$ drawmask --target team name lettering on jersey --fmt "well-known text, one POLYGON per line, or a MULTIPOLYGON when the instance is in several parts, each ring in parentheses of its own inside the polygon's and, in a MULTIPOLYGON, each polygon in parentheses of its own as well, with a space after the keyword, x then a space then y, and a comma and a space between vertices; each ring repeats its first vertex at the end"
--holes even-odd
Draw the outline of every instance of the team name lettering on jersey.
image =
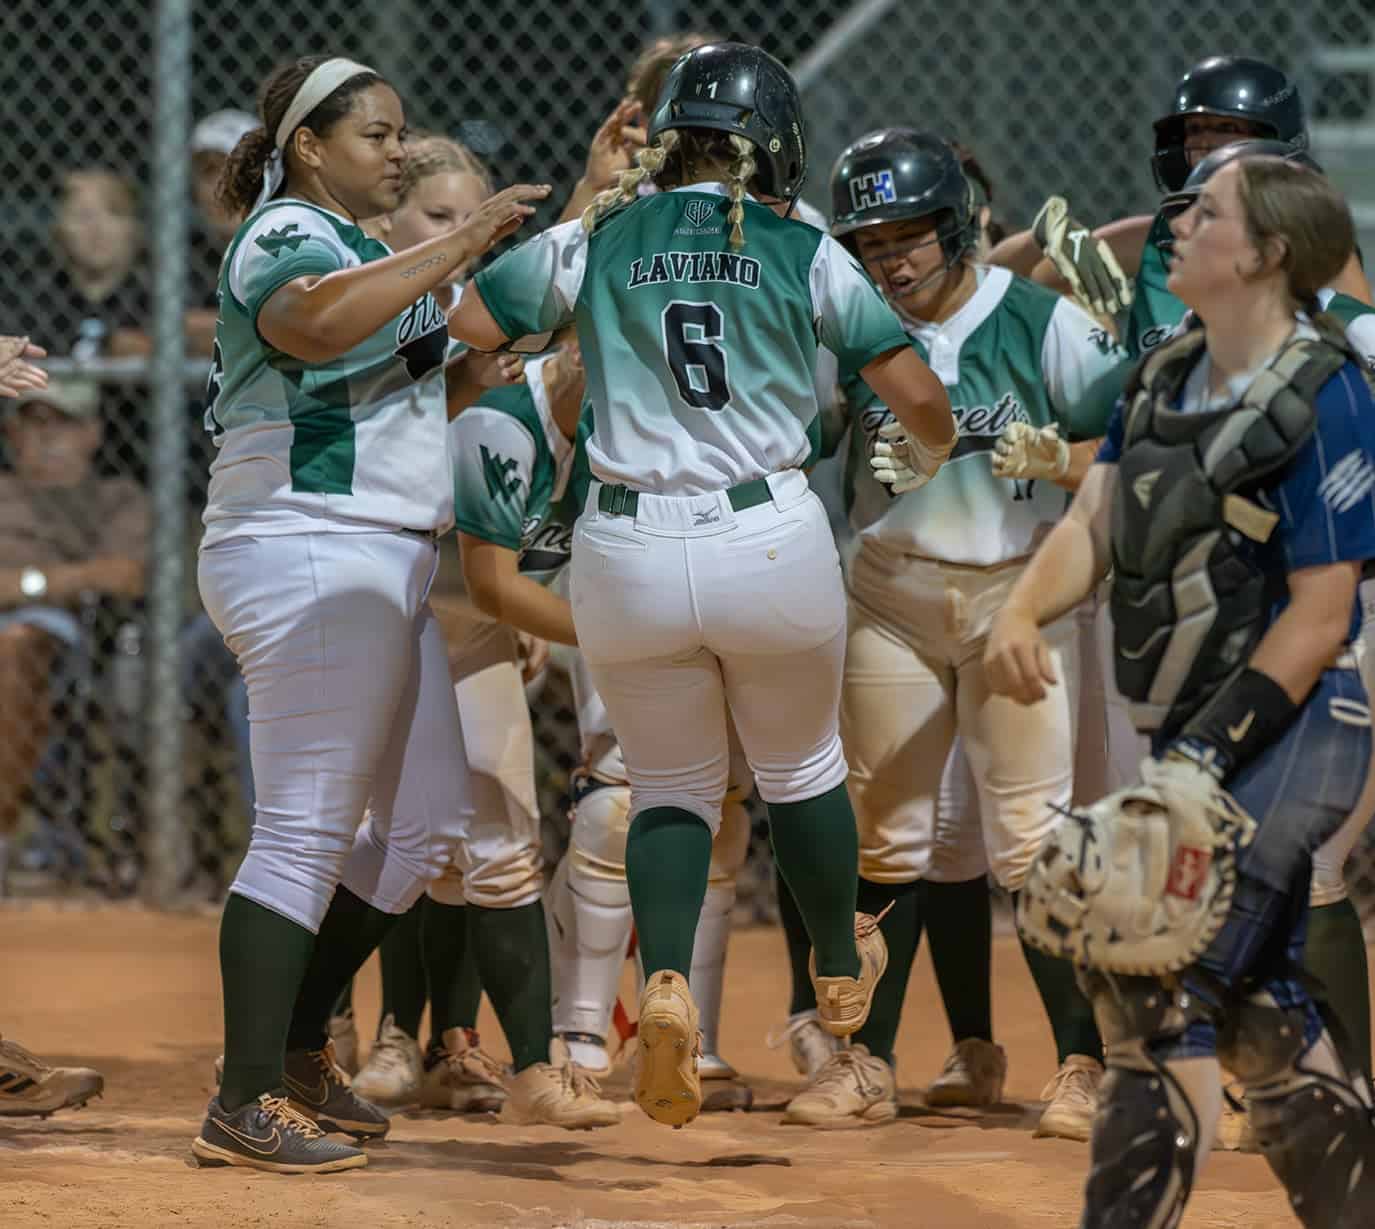
POLYGON ((411 380, 419 380, 444 363, 448 347, 447 318, 432 295, 427 294, 409 308, 400 318, 397 325, 395 354, 406 363, 411 380))
POLYGON ((703 283, 725 282, 751 289, 758 288, 760 281, 760 262, 753 258, 725 252, 670 252, 653 253, 646 270, 644 260, 638 257, 631 264, 627 289, 633 289, 648 285, 672 282, 703 283))
MULTIPOLYGON (((957 425, 959 438, 950 460, 978 452, 991 452, 997 440, 1013 422, 1031 422, 1030 416, 1015 393, 1010 391, 1005 393, 992 405, 952 405, 952 413, 957 425)), ((880 427, 895 418, 883 405, 874 405, 861 414, 862 427, 872 443, 880 427)))
POLYGON ((570 559, 574 531, 572 526, 556 519, 537 517, 528 517, 523 524, 519 560, 520 571, 543 572, 553 572, 565 565, 570 559))

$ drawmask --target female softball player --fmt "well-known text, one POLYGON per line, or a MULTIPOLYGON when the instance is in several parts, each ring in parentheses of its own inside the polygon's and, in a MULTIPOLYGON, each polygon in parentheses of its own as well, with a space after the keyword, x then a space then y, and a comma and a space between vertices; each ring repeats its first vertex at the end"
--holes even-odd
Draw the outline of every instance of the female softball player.
POLYGON ((220 938, 226 1025, 224 1078, 192 1149, 200 1160, 288 1172, 348 1169, 367 1163, 361 1150, 323 1138, 322 1127, 376 1137, 388 1129, 385 1116, 353 1094, 331 1057, 325 1025, 336 996, 393 922, 456 857, 473 811, 443 640, 425 599, 435 564, 434 535, 452 516, 452 480, 446 458, 445 317, 430 290, 518 227, 547 188, 514 187, 484 203, 465 223, 399 256, 365 234, 356 222, 397 207, 404 164, 404 114, 397 93, 375 72, 350 60, 312 58, 288 63, 266 79, 259 102, 264 128, 244 136, 225 166, 225 204, 246 217, 223 263, 207 422, 216 439, 199 572, 201 597, 239 663, 249 694, 257 814, 249 848, 226 903, 220 938))
MULTIPOLYGON (((1036 431, 1064 424, 1084 387, 1117 362, 1120 354, 1098 325, 1066 299, 971 258, 978 232, 972 191, 955 150, 940 137, 903 128, 870 133, 843 152, 832 175, 833 234, 854 251, 904 321, 912 345, 947 385, 961 434, 952 457, 937 479, 912 492, 888 464, 886 437, 893 431, 882 397, 856 377, 846 383, 854 424, 850 514, 861 538, 848 572, 851 609, 840 718, 860 836, 860 909, 888 915, 882 924, 892 963, 867 1023, 788 1106, 787 1120, 823 1127, 891 1121, 898 1110, 891 1062, 903 996, 922 927, 922 880, 961 885, 983 898, 985 860, 1004 887, 1018 891, 1057 807, 1069 805, 1073 777, 1074 685, 1072 676, 1029 718, 1014 705, 991 696, 978 659, 993 616, 1034 544, 1064 509, 1065 495, 1053 485, 1004 480, 993 449, 1012 422, 1036 431), (957 730, 974 771, 983 831, 939 832, 937 818, 942 778, 957 730)), ((1102 1051, 1087 1003, 1077 994, 1070 965, 1028 951, 1028 959, 1054 1028, 1061 1065, 1040 1130, 1087 1139, 1102 1051)), ((991 1037, 956 1037, 971 1067, 997 1066, 991 1037)), ((1071 618, 1055 628, 1056 659, 1073 664, 1076 626, 1071 618)), ((1086 466, 1091 450, 1072 453, 1070 470, 1086 466)))
POLYGON ((1351 255, 1355 232, 1345 202, 1318 173, 1277 158, 1243 158, 1222 167, 1175 222, 1168 288, 1207 323, 1157 349, 1134 376, 1100 453, 1067 515, 1042 544, 996 620, 984 657, 993 687, 1021 703, 1038 703, 1060 673, 1040 630, 1082 600, 1113 565, 1112 610, 1119 682, 1152 746, 1137 787, 1112 796, 1056 830, 1019 914, 1024 931, 1051 945, 1055 929, 1086 966, 1082 977, 1106 1038, 1109 1069, 1094 1133, 1084 1225, 1176 1224, 1207 1154, 1221 1106, 1219 1058, 1244 1085, 1258 1144, 1309 1229, 1368 1224, 1375 1213, 1375 1128, 1368 1080, 1344 1060, 1319 1009, 1294 973, 1303 942, 1312 856, 1357 804, 1371 757, 1368 699, 1349 648, 1360 624, 1356 596, 1361 569, 1375 554, 1375 401, 1359 361, 1334 320, 1305 316, 1351 255), (1107 840, 1115 847, 1102 897, 1085 896, 1100 883, 1089 862, 1067 878, 1063 853, 1107 840), (1133 913, 1137 900, 1164 920, 1160 928, 1103 928, 1104 909, 1133 913), (1153 824, 1164 840, 1154 851, 1130 847, 1153 824), (1216 900, 1220 930, 1198 927, 1198 912, 1216 900))
MULTIPOLYGON (((383 1107, 411 1104, 467 1112, 499 1110, 507 1098, 501 1067, 482 1050, 476 1027, 481 991, 477 939, 484 931, 514 926, 520 933, 483 944, 501 964, 496 974, 502 983, 522 981, 522 970, 539 957, 509 961, 507 948, 529 946, 529 919, 512 914, 486 914, 475 924, 464 908, 460 875, 450 874, 439 879, 388 933, 379 947, 383 1012, 374 1043, 352 1086, 359 1095, 383 1107), (419 1025, 427 1002, 431 1003, 431 1041, 423 1055, 418 1042, 419 1025)), ((427 133, 408 139, 400 207, 367 223, 366 230, 401 252, 454 228, 494 193, 488 169, 462 144, 427 133)), ((456 550, 441 553, 429 600, 450 650, 451 675, 461 656, 461 642, 473 629, 472 608, 463 601, 461 570, 456 550)), ((468 351, 460 362, 450 361, 449 380, 460 374, 479 389, 517 377, 519 361, 508 355, 495 361, 468 351)), ((487 801, 479 751, 483 742, 472 733, 472 713, 465 723, 461 687, 457 694, 476 804, 487 801)), ((520 1023, 527 1015, 517 989, 497 992, 506 1018, 522 1052, 520 1023)), ((459 266, 433 293, 444 310, 455 306, 467 266, 459 266)), ((548 1037, 527 1047, 538 1058, 548 1057, 548 1037)), ((537 1064, 531 1078, 544 1077, 549 1068, 537 1064)))
POLYGON ((576 321, 596 424, 587 451, 594 479, 573 542, 572 603, 579 642, 620 739, 632 790, 626 869, 647 982, 641 1002, 636 1100, 655 1120, 682 1126, 699 1111, 698 1014, 686 981, 727 775, 727 704, 771 817, 775 852, 813 935, 820 1016, 842 1036, 861 1026, 887 959, 877 927, 854 911, 854 831, 836 722, 845 610, 838 561, 821 507, 798 468, 810 451, 804 427, 817 411, 812 381, 817 338, 882 390, 910 433, 896 447, 924 477, 934 473, 955 439, 945 391, 911 350, 890 310, 849 256, 829 238, 786 217, 805 174, 805 148, 797 90, 782 65, 754 46, 715 43, 680 58, 664 86, 639 168, 593 205, 582 223, 564 223, 481 272, 466 291, 452 325, 456 335, 484 348, 576 321), (672 190, 639 199, 636 188, 647 173, 672 190))

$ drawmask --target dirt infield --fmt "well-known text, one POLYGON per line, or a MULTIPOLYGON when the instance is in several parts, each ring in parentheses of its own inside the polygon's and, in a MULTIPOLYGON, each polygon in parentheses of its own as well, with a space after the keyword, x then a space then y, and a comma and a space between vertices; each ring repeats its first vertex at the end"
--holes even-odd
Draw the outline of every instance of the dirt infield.
MULTIPOLYGON (((705 1116, 679 1133, 658 1127, 627 1103, 620 1126, 588 1134, 503 1126, 492 1116, 401 1115, 365 1171, 310 1179, 192 1168, 188 1146, 206 1100, 221 1025, 213 916, 161 916, 136 909, 41 905, 0 909, 4 940, 0 961, 0 1029, 51 1060, 97 1066, 107 1076, 107 1095, 84 1110, 40 1120, 0 1120, 0 1225, 8 1229, 124 1226, 209 1228, 528 1226, 609 1229, 613 1226, 902 1226, 906 1229, 1055 1229, 1075 1225, 1087 1147, 1032 1138, 1038 1092, 1055 1067, 1048 1032, 1014 941, 1000 937, 995 956, 997 1029, 1010 1054, 1009 1105, 983 1115, 927 1111, 916 1090, 938 1070, 949 1040, 925 959, 915 975, 899 1052, 903 1110, 899 1122, 876 1130, 818 1133, 780 1125, 780 1110, 794 1081, 786 1053, 765 1048, 764 1033, 784 1015, 786 974, 781 936, 767 929, 737 935, 730 956, 723 1052, 751 1078, 756 1110, 705 1116)), ((1261 1159, 1215 1153, 1183 1223, 1186 1229, 1278 1229, 1298 1224, 1261 1159)), ((376 981, 370 970, 358 997, 362 1020, 375 1019, 376 981)), ((500 1031, 484 1017, 487 1047, 501 1053, 500 1031)), ((628 1085, 620 1069, 606 1084, 621 1099, 628 1085)))

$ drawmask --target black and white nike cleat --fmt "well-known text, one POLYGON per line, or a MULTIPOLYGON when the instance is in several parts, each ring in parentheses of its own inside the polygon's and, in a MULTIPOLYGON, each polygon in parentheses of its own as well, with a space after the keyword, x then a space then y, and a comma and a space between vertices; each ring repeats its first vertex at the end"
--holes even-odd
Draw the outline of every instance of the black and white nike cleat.
POLYGON ((354 1092, 347 1075, 335 1060, 331 1041, 321 1050, 290 1050, 285 1057, 283 1084, 294 1108, 313 1120, 324 1131, 348 1134, 360 1139, 382 1139, 387 1133, 391 1122, 383 1111, 354 1092))
POLYGON ((199 1135, 192 1143, 192 1152, 202 1166, 226 1165, 248 1167, 276 1173, 327 1173, 367 1166, 368 1157, 359 1148, 325 1138, 323 1131, 290 1104, 285 1094, 269 1092, 230 1113, 223 1108, 217 1096, 211 1101, 199 1135))

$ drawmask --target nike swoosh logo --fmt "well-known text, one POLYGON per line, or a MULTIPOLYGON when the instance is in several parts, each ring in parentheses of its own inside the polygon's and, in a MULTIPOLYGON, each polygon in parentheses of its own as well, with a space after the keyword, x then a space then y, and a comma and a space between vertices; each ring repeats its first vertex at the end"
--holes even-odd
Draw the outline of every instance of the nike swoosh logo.
POLYGON ((224 1132, 258 1155, 267 1156, 273 1155, 280 1149, 281 1143, 280 1131, 275 1127, 268 1137, 253 1136, 237 1130, 223 1121, 217 1120, 217 1126, 224 1132), (270 1147, 259 1146, 270 1144, 270 1147))
POLYGON ((1253 709, 1246 714, 1244 719, 1236 725, 1227 727, 1227 733, 1233 742, 1239 742, 1245 737, 1253 722, 1255 714, 1253 709))
POLYGON ((313 1088, 302 1084, 288 1076, 283 1075, 283 1080, 288 1089, 302 1100, 313 1105, 322 1105, 328 1100, 329 1092, 328 1084, 322 1076, 319 1082, 313 1088))

